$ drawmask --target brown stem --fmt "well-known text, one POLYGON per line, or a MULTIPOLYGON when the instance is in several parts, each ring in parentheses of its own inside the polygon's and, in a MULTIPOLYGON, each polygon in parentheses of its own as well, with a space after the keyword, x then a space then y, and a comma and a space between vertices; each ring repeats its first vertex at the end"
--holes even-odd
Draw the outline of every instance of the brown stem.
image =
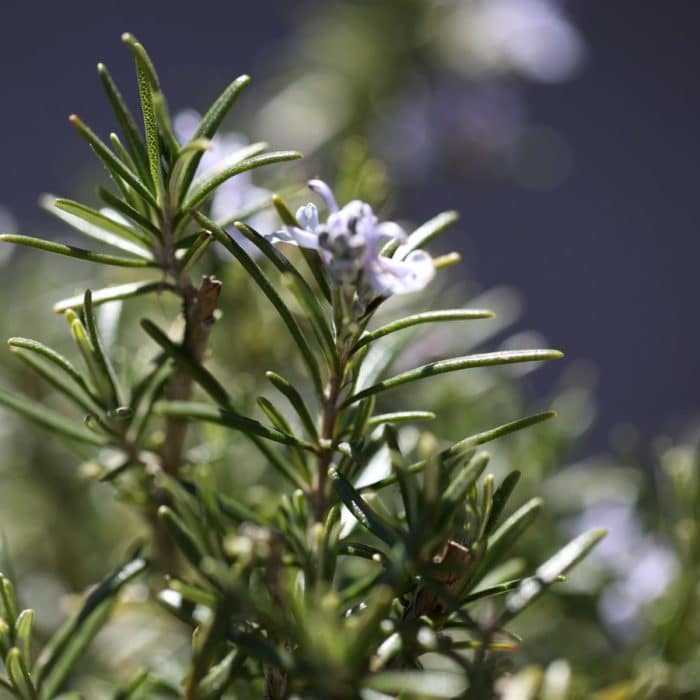
MULTIPOLYGON (((196 363, 203 359, 221 289, 221 282, 211 277, 204 277, 200 289, 195 289, 188 277, 178 276, 173 262, 172 271, 177 280, 176 287, 182 296, 185 327, 182 346, 196 363)), ((184 447, 188 424, 185 420, 170 417, 166 420, 165 437, 160 453, 161 468, 168 475, 177 476, 182 465, 184 447)), ((171 540, 163 530, 155 514, 153 520, 155 544, 163 570, 173 574, 178 571, 178 558, 171 540)), ((192 393, 192 378, 181 368, 176 366, 169 381, 166 395, 169 400, 188 400, 192 393)), ((165 493, 154 493, 155 508, 168 500, 165 493)))
MULTIPOLYGON (((185 331, 182 345, 193 361, 198 362, 202 360, 214 319, 214 315, 221 289, 221 282, 211 277, 204 277, 199 289, 194 288, 189 279, 185 281, 182 288, 183 302, 183 312, 185 320, 185 331)), ((161 451, 162 467, 165 472, 173 477, 179 473, 188 423, 186 420, 171 417, 167 419, 165 440, 161 451)), ((192 395, 192 379, 188 372, 176 367, 168 385, 167 398, 171 401, 187 401, 192 395)))

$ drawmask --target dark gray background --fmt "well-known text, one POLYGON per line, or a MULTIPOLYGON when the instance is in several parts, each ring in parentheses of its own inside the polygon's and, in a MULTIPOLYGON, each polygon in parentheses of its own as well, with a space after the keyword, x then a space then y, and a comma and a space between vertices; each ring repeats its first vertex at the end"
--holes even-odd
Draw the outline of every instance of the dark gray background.
MULTIPOLYGON (((485 285, 508 283, 521 290, 527 303, 522 326, 544 330, 552 344, 567 351, 569 357, 590 359, 600 368, 599 398, 602 410, 590 444, 601 447, 611 426, 620 422, 634 422, 648 435, 680 425, 700 409, 698 365, 698 189, 700 170, 698 128, 700 113, 698 81, 700 4, 692 1, 589 0, 572 4, 572 12, 590 48, 587 69, 573 82, 554 87, 527 87, 531 118, 556 128, 572 147, 573 169, 565 183, 553 192, 535 193, 504 185, 437 186, 407 215, 428 216, 439 206, 462 210, 478 278, 485 285)), ((40 235, 43 218, 34 205, 40 191, 73 195, 88 153, 65 119, 73 110, 100 128, 112 123, 93 68, 98 59, 105 61, 120 82, 133 80, 131 61, 118 37, 127 28, 144 42, 155 59, 172 107, 191 105, 193 82, 200 96, 212 96, 229 76, 243 72, 263 74, 292 26, 298 3, 269 0, 250 2, 51 2, 5 2, 0 7, 0 201, 17 215, 23 232, 40 235)))

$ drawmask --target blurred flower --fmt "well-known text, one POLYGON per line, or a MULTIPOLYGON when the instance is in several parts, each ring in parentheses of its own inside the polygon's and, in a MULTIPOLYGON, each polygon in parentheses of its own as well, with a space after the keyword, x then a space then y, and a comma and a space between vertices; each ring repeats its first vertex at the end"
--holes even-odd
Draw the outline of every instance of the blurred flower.
POLYGON ((577 31, 562 12, 558 3, 552 0, 464 0, 454 4, 453 10, 445 15, 440 33, 440 41, 437 48, 446 62, 459 72, 474 76, 494 76, 513 73, 541 82, 553 83, 568 79, 581 64, 584 56, 584 44, 577 31))
POLYGON ((632 504, 607 502, 590 507, 578 518, 575 527, 576 531, 585 531, 593 523, 608 528, 608 535, 594 552, 591 558, 601 564, 613 575, 614 579, 604 590, 600 599, 600 611, 607 623, 622 637, 630 638, 638 634, 644 623, 644 607, 661 596, 678 572, 678 562, 672 550, 657 538, 643 531, 632 504))
POLYGON ((357 286, 361 297, 367 297, 371 292, 384 296, 409 293, 422 290, 434 277, 434 266, 430 257, 425 251, 417 250, 411 251, 404 257, 390 258, 380 254, 381 245, 389 241, 404 241, 407 235, 400 226, 393 222, 379 222, 370 205, 359 200, 353 200, 340 209, 328 185, 320 180, 310 180, 309 187, 325 201, 329 214, 326 224, 319 223, 318 210, 312 202, 299 208, 296 215, 301 227, 288 226, 267 236, 273 242, 284 242, 318 251, 329 270, 334 282, 340 286, 357 286))
MULTIPOLYGON (((243 216, 246 211, 258 207, 270 199, 270 191, 254 185, 251 172, 244 172, 224 181, 215 191, 211 200, 209 214, 218 224, 228 223, 237 218, 246 219, 254 229, 266 230, 273 226, 271 212, 260 212, 248 217, 243 216)), ((243 135, 235 132, 219 132, 211 140, 211 148, 203 153, 194 177, 212 173, 224 166, 231 155, 249 144, 243 135)), ((191 139, 201 120, 201 115, 193 109, 186 109, 176 114, 173 121, 175 134, 180 143, 185 143, 191 139)), ((250 251, 253 246, 233 230, 232 235, 250 251)))

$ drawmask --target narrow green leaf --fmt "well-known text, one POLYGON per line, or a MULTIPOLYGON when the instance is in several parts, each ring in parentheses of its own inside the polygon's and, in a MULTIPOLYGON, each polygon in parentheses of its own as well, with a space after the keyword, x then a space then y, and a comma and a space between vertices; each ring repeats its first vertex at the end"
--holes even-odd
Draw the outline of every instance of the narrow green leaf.
POLYGON ((107 395, 110 400, 109 408, 114 408, 121 405, 120 392, 115 373, 110 360, 104 350, 98 331, 92 301, 92 294, 91 290, 87 289, 84 295, 83 310, 88 332, 94 351, 94 358, 101 375, 101 382, 107 390, 107 395))
POLYGON ((19 615, 15 627, 15 632, 16 644, 20 651, 22 659, 27 670, 32 667, 31 652, 31 641, 32 629, 34 618, 34 611, 31 609, 25 609, 19 615))
POLYGON ((160 83, 155 68, 151 59, 144 47, 133 34, 126 32, 121 35, 122 41, 126 44, 143 68, 145 78, 146 78, 150 87, 154 90, 160 90, 160 83))
POLYGON ((84 234, 111 246, 116 247, 149 260, 153 260, 153 253, 146 247, 147 243, 146 236, 127 225, 83 204, 64 198, 56 198, 50 195, 45 195, 40 200, 41 206, 54 215, 84 234))
POLYGON ((162 241, 162 234, 159 228, 154 225, 153 222, 128 203, 102 186, 98 186, 98 194, 103 201, 110 207, 124 216, 125 218, 130 219, 142 229, 145 233, 155 237, 158 241, 162 241))
POLYGON ((506 504, 519 480, 521 475, 520 471, 516 470, 509 473, 503 480, 495 492, 493 498, 491 511, 485 529, 485 534, 490 535, 495 528, 506 504))
MULTIPOLYGON (((241 75, 229 84, 214 102, 202 119, 193 136, 191 142, 200 139, 211 139, 216 133, 222 122, 242 91, 250 83, 250 77, 246 75, 241 75)), ((202 156, 201 152, 192 158, 185 169, 181 179, 178 201, 181 201, 182 197, 189 187, 191 183, 202 156)))
POLYGON ((428 411, 402 411, 375 415, 366 422, 367 430, 370 430, 381 424, 396 424, 410 422, 429 420, 433 420, 437 417, 435 413, 428 411))
POLYGON ((365 333, 355 344, 352 350, 353 354, 362 347, 388 334, 420 324, 447 321, 481 319, 494 317, 493 311, 477 309, 453 309, 419 313, 394 321, 370 332, 365 333))
POLYGON ((128 684, 125 688, 117 690, 113 696, 112 700, 130 700, 134 698, 139 691, 143 689, 144 685, 148 685, 150 681, 154 680, 147 669, 143 669, 137 673, 133 679, 128 684))
MULTIPOLYGON (((463 454, 468 450, 486 443, 513 432, 527 428, 556 416, 556 411, 547 411, 510 422, 468 437, 456 443, 439 453, 440 460, 446 460, 463 454)), ((395 476, 389 476, 360 488, 361 492, 380 489, 395 483, 395 476)), ((407 467, 412 472, 420 472, 426 467, 426 460, 422 460, 407 467)))
POLYGON ((243 89, 249 84, 251 79, 248 75, 241 75, 232 81, 217 98, 202 119, 195 132, 193 139, 204 138, 211 139, 217 131, 223 120, 237 99, 243 89))
POLYGON ((487 525, 488 526, 493 506, 494 490, 495 478, 493 474, 487 474, 482 483, 481 503, 478 514, 480 523, 477 538, 481 542, 486 534, 487 525))
POLYGON ((171 375, 173 366, 166 354, 162 353, 153 363, 155 367, 133 390, 130 402, 134 414, 129 426, 127 437, 135 443, 139 444, 153 411, 153 406, 163 395, 167 382, 171 375))
POLYGON ((515 580, 506 581, 486 588, 482 588, 475 591, 464 597, 460 602, 460 607, 464 606, 485 598, 490 598, 502 595, 504 595, 517 588, 523 579, 513 579, 515 580))
MULTIPOLYGON (((135 173, 139 172, 138 168, 128 151, 122 143, 118 135, 111 131, 109 135, 109 140, 113 149, 114 149, 116 156, 131 170, 135 173)), ((150 176, 148 173, 145 178, 147 181, 150 176)))
POLYGON ((212 141, 203 138, 191 141, 181 148, 178 155, 169 178, 168 186, 170 199, 174 207, 178 207, 181 200, 181 193, 186 192, 185 179, 192 163, 194 159, 199 160, 205 152, 212 148, 212 141))
POLYGON ((13 354, 34 370, 55 388, 78 406, 83 411, 88 414, 99 410, 99 402, 92 403, 88 400, 83 395, 74 384, 69 382, 51 366, 36 359, 35 356, 28 351, 20 348, 13 348, 13 354))
POLYGON ((126 141, 129 151, 141 177, 145 177, 148 172, 148 165, 146 151, 143 141, 135 120, 121 93, 112 78, 106 66, 98 62, 97 71, 126 141))
MULTIPOLYGON (((95 348, 88 332, 82 321, 72 309, 68 309, 65 314, 73 338, 88 370, 92 382, 95 386, 99 404, 103 408, 113 408, 112 387, 97 359, 95 348)), ((86 424, 90 427, 88 423, 86 417, 86 424)))
POLYGON ((288 286, 311 322, 320 346, 328 362, 329 368, 337 368, 338 362, 338 355, 335 340, 328 321, 327 316, 316 295, 303 277, 287 258, 279 252, 277 248, 254 230, 238 220, 234 224, 238 230, 260 250, 277 268, 281 272, 288 286))
MULTIPOLYGON (((272 426, 284 434, 293 435, 293 431, 289 423, 279 409, 270 401, 264 397, 258 397, 257 402, 260 407, 271 422, 272 426)), ((290 451, 290 456, 294 469, 300 473, 307 473, 308 469, 304 452, 301 448, 292 448, 290 451)))
POLYGON ((439 214, 423 224, 409 235, 407 239, 404 243, 399 245, 397 241, 391 241, 383 248, 382 253, 385 255, 394 256, 400 259, 404 259, 414 250, 423 247, 459 219, 459 213, 455 211, 447 211, 439 214))
MULTIPOLYGON (((83 376, 69 360, 62 355, 45 345, 37 341, 31 339, 19 337, 13 337, 8 340, 8 344, 12 348, 18 348, 27 350, 40 355, 72 378, 75 383, 94 401, 99 403, 98 399, 95 395, 93 388, 88 384, 83 376)), ((83 298, 82 294, 80 298, 82 303, 83 298)))
POLYGON ((187 248, 185 253, 180 262, 180 270, 181 274, 188 274, 199 259, 200 259, 214 239, 212 234, 207 231, 203 231, 198 237, 192 245, 187 248))
POLYGON ((471 355, 433 362, 413 369, 382 381, 361 391, 347 399, 342 406, 346 406, 363 398, 398 386, 407 383, 449 372, 481 367, 527 362, 536 362, 548 360, 560 359, 564 355, 559 350, 534 350, 504 351, 471 355))
POLYGON ((160 160, 161 156, 158 129, 153 100, 153 93, 159 91, 159 83, 153 65, 144 48, 133 35, 126 33, 121 37, 135 55, 136 71, 145 132, 149 169, 154 192, 159 192, 162 185, 160 160))
POLYGON ((14 587, 10 579, 0 573, 0 601, 2 606, 1 610, 2 616, 9 627, 10 635, 14 638, 16 627, 16 622, 18 614, 14 587))
POLYGON ((514 432, 522 430, 553 418, 557 415, 555 411, 544 411, 524 418, 509 422, 466 438, 452 445, 444 454, 445 458, 452 456, 472 447, 479 446, 514 432))
POLYGON ((0 403, 16 411, 43 427, 67 438, 92 445, 103 446, 107 439, 77 427, 58 413, 49 409, 43 404, 31 401, 27 399, 14 396, 0 389, 0 403))
POLYGON ((201 561, 207 554, 205 546, 198 538, 168 506, 160 506, 158 509, 158 516, 159 520, 164 526, 170 537, 190 563, 197 569, 201 561))
POLYGON ((490 459, 490 455, 486 453, 479 453, 467 462, 449 485, 442 495, 441 502, 446 511, 452 510, 464 502, 467 493, 476 482, 486 467, 490 459))
POLYGON ((220 493, 217 496, 217 501, 222 512, 237 522, 240 523, 247 521, 265 527, 270 524, 256 512, 238 501, 231 496, 220 493))
POLYGON ((222 229, 211 220, 197 211, 194 216, 202 226, 213 233, 217 240, 234 255, 257 284, 273 305, 282 319, 300 350, 303 358, 313 381, 318 397, 323 395, 323 387, 319 367, 316 359, 301 329, 285 303, 263 271, 247 253, 222 229))
POLYGON ((534 521, 542 508, 543 502, 541 498, 533 498, 528 501, 503 522, 489 538, 487 547, 482 564, 482 571, 487 571, 489 566, 500 559, 522 534, 534 521))
POLYGON ((292 433, 292 429, 289 423, 278 408, 270 401, 264 397, 257 397, 257 403, 275 428, 281 432, 290 434, 292 433))
POLYGON ((406 521, 411 532, 421 528, 423 520, 419 511, 419 504, 421 500, 419 494, 419 486, 416 479, 408 472, 406 461, 400 449, 397 430, 391 425, 387 425, 384 430, 384 437, 390 452, 391 466, 392 471, 396 478, 400 490, 402 503, 405 510, 406 521))
POLYGON ((214 423, 284 444, 302 446, 308 450, 308 446, 291 435, 269 428, 257 421, 237 413, 231 409, 225 409, 202 403, 183 401, 158 402, 154 408, 155 412, 160 415, 178 418, 198 420, 214 423))
POLYGON ((39 700, 53 700, 61 690, 72 669, 79 660, 93 639, 104 626, 116 602, 112 600, 107 600, 100 605, 87 617, 62 649, 60 655, 52 669, 43 679, 40 685, 39 700))
POLYGON ((504 621, 511 619, 535 601, 544 591, 584 557, 608 532, 603 529, 589 531, 578 536, 545 562, 540 565, 533 576, 522 580, 517 589, 508 596, 505 609, 502 615, 504 621))
POLYGON ((308 484, 304 477, 311 479, 307 468, 303 475, 295 470, 287 459, 280 454, 263 440, 255 434, 249 433, 246 435, 251 441, 265 457, 269 463, 275 470, 292 484, 303 490, 308 489, 308 484))
POLYGON ((22 235, 6 234, 0 234, 0 241, 31 247, 57 254, 101 264, 122 267, 155 267, 159 266, 154 261, 141 258, 129 258, 100 253, 37 238, 22 235))
POLYGON ((237 650, 232 650, 219 662, 210 669, 198 684, 196 694, 197 700, 218 700, 222 694, 233 681, 235 674, 242 664, 245 658, 244 654, 237 650))
POLYGON ((180 146, 175 135, 170 118, 166 100, 162 91, 158 90, 154 90, 152 94, 153 105, 155 117, 163 147, 163 155, 170 168, 177 157, 180 150, 180 146))
POLYGON ((107 145, 75 115, 71 115, 70 120, 80 134, 91 146, 115 180, 120 185, 120 178, 146 201, 149 202, 158 212, 159 206, 153 193, 122 161, 118 159, 107 145))
POLYGON ((262 154, 269 148, 269 144, 265 142, 254 142, 254 143, 243 146, 229 153, 223 154, 214 167, 204 173, 191 184, 188 193, 191 196, 198 192, 213 177, 255 156, 262 154))
POLYGON ((8 675, 13 685, 23 700, 35 700, 37 696, 33 683, 19 648, 15 648, 10 649, 5 660, 5 664, 8 675))
POLYGON ((340 474, 332 467, 329 471, 329 478, 340 498, 356 519, 367 529, 392 547, 399 539, 398 534, 391 525, 387 522, 369 506, 356 489, 340 474))
POLYGON ((267 371, 266 376, 275 387, 287 398, 299 417, 311 440, 315 442, 318 438, 318 434, 315 423, 300 393, 285 379, 280 375, 271 371, 267 371))
POLYGON ((149 169, 153 188, 157 191, 162 184, 160 158, 160 144, 153 102, 153 97, 147 75, 143 66, 137 57, 136 61, 137 67, 137 79, 141 102, 149 164, 149 169))
POLYGON ((187 211, 196 207, 200 204, 222 183, 238 174, 270 164, 300 159, 303 155, 294 151, 277 151, 247 158, 202 178, 192 185, 187 198, 181 207, 181 211, 187 211))
MULTIPOLYGON (((108 302, 127 299, 148 294, 153 292, 157 294, 163 291, 175 292, 175 288, 172 284, 162 281, 139 281, 103 288, 92 292, 92 298, 93 306, 97 306, 108 302)), ((54 304, 53 309, 55 313, 62 313, 69 309, 83 309, 84 295, 80 294, 62 300, 54 304)))
POLYGON ((193 360, 183 346, 175 343, 159 328, 151 320, 143 319, 140 324, 147 334, 181 367, 220 405, 224 407, 231 407, 231 400, 229 394, 210 372, 201 364, 193 360))
POLYGON ((122 566, 90 591, 80 610, 65 622, 44 647, 37 660, 33 671, 40 693, 41 700, 52 700, 55 696, 74 665, 97 633, 103 625, 121 588, 145 570, 147 563, 144 559, 137 557, 122 566))

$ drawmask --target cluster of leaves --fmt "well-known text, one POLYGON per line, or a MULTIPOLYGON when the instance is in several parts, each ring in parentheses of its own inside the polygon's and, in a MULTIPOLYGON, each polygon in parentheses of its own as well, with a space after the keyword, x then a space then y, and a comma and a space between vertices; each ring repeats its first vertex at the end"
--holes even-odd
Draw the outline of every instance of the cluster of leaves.
MULTIPOLYGON (((532 523, 542 503, 535 498, 503 518, 520 473, 513 471, 496 484, 480 445, 553 417, 551 411, 516 420, 444 446, 425 440, 404 446, 402 426, 436 417, 421 409, 380 412, 386 392, 439 375, 482 367, 556 359, 562 354, 553 350, 501 351, 438 359, 386 377, 391 358, 386 342, 424 324, 455 323, 491 316, 489 311, 458 308, 418 313, 376 324, 387 300, 377 294, 358 312, 353 288, 335 286, 317 253, 302 250, 297 260, 283 256, 265 237, 238 220, 234 226, 252 248, 205 215, 202 206, 222 181, 258 166, 298 158, 295 152, 264 153, 264 143, 245 147, 213 172, 195 179, 199 158, 248 79, 236 79, 213 104, 189 143, 177 143, 153 65, 142 46, 130 34, 123 37, 135 56, 144 128, 144 137, 104 66, 98 70, 123 132, 124 143, 114 134, 109 147, 76 117, 70 119, 106 167, 119 193, 100 188, 106 212, 64 199, 46 200, 47 208, 82 233, 122 252, 118 255, 90 251, 36 238, 4 234, 3 240, 106 265, 155 269, 160 275, 62 300, 54 308, 65 315, 85 369, 36 340, 10 339, 15 354, 81 410, 83 426, 30 401, 2 392, 0 401, 55 432, 119 456, 99 475, 140 508, 152 527, 153 557, 168 579, 153 584, 160 603, 192 630, 191 662, 183 681, 185 698, 249 697, 256 693, 272 698, 491 697, 503 672, 502 655, 519 644, 505 626, 562 577, 602 537, 602 530, 580 535, 526 577, 513 577, 508 558, 517 539, 532 523), (191 272, 214 240, 227 250, 277 313, 293 341, 309 381, 301 386, 271 370, 266 377, 286 403, 259 396, 260 420, 252 417, 204 364, 206 347, 216 315, 221 283, 209 275, 195 286, 191 272), (150 373, 134 382, 120 382, 99 335, 94 306, 162 291, 173 293, 182 302, 181 338, 176 340, 151 320, 143 319, 140 326, 158 347, 150 373), (246 437, 281 481, 276 500, 262 509, 221 490, 205 459, 192 460, 186 451, 188 425, 211 423, 246 437), (389 471, 362 483, 369 469, 387 460, 389 471)), ((146 561, 136 558, 96 588, 78 613, 31 664, 30 613, 17 615, 11 593, 3 593, 7 687, 19 698, 52 697, 63 685, 79 656, 105 619, 121 586, 142 571, 146 561)), ((456 217, 447 211, 417 228, 400 248, 389 245, 383 255, 401 257, 437 238, 456 217)), ((117 697, 178 693, 145 673, 117 697)), ((285 203, 275 196, 272 202, 285 225, 298 225, 285 203)), ((456 255, 435 259, 437 269, 453 263, 456 255)))

